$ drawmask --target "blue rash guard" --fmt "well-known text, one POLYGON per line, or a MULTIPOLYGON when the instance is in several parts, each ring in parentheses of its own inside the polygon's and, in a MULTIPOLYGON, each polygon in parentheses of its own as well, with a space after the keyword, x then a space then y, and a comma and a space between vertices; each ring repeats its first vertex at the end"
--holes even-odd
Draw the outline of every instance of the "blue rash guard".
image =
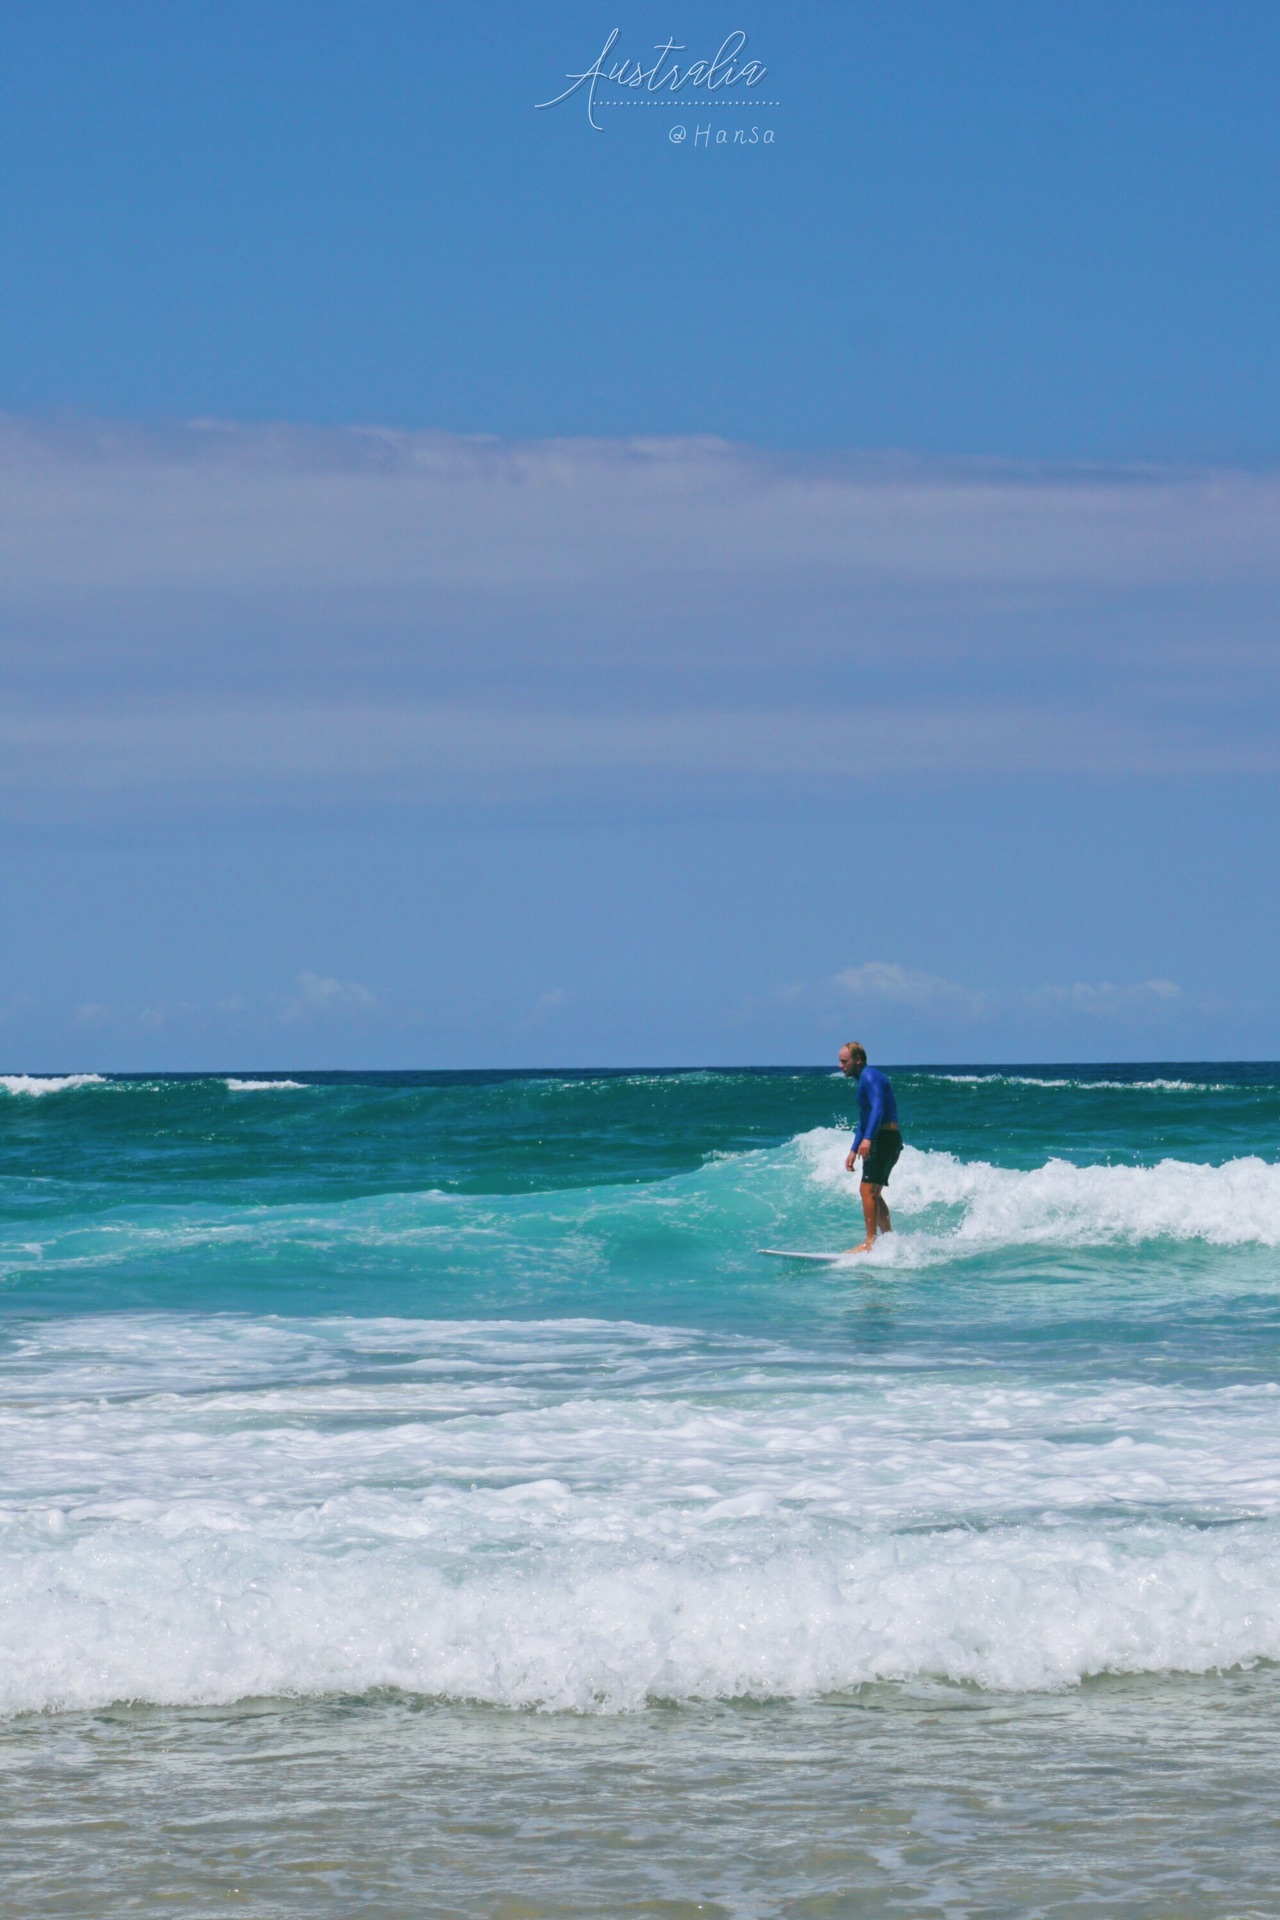
POLYGON ((895 1098, 891 1082, 881 1070, 866 1066, 858 1078, 859 1120, 853 1143, 854 1152, 864 1139, 873 1141, 880 1126, 888 1121, 897 1125, 898 1117, 895 1098))

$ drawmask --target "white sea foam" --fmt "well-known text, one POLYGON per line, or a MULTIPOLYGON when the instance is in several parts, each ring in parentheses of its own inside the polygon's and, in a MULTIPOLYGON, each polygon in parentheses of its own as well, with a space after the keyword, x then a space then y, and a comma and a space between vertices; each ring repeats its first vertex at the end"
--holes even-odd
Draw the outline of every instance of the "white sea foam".
POLYGON ((977 1085, 1007 1085, 1054 1089, 1069 1088, 1086 1092, 1095 1090, 1122 1091, 1217 1092, 1240 1091, 1229 1083, 1211 1083, 1178 1079, 1122 1080, 1089 1078, 1084 1076, 1052 1078, 994 1073, 944 1074, 926 1076, 954 1084, 977 1085))
POLYGON ((126 1540, 103 1530, 76 1560, 58 1553, 59 1532, 4 1585, 9 1630, 0 1675, 0 1711, 88 1708, 122 1698, 177 1705, 386 1687, 507 1706, 585 1711, 634 1708, 657 1699, 802 1696, 843 1690, 871 1680, 941 1676, 994 1688, 1049 1689, 1097 1672, 1204 1671, 1280 1656, 1280 1552, 1274 1532, 1257 1529, 1213 1546, 1166 1528, 1137 1529, 1123 1543, 1084 1536, 946 1534, 869 1540, 853 1552, 757 1552, 717 1563, 688 1556, 548 1557, 537 1542, 527 1557, 457 1568, 424 1562, 408 1545, 339 1557, 293 1545, 265 1547, 210 1514, 199 1535, 126 1540))
MULTIPOLYGON (((1201 1241, 1220 1246, 1280 1246, 1280 1166, 1251 1155, 1217 1165, 1169 1159, 1147 1167, 1080 1166, 1055 1158, 1032 1170, 1001 1169, 983 1161, 963 1161, 950 1153, 917 1150, 907 1145, 895 1169, 890 1196, 903 1231, 884 1252, 900 1258, 1008 1246, 1054 1244, 1080 1246, 1134 1243, 1163 1239, 1201 1241)), ((803 1137, 800 1144, 820 1185, 846 1192, 847 1133, 823 1128, 803 1137)))
POLYGON ((0 1084, 9 1094, 37 1096, 68 1090, 94 1084, 105 1084, 105 1076, 94 1073, 79 1073, 61 1076, 35 1076, 24 1074, 0 1075, 0 1084))
POLYGON ((231 1092, 241 1092, 275 1090, 300 1090, 306 1085, 291 1079, 246 1079, 226 1078, 225 1085, 231 1092))
POLYGON ((773 1344, 614 1324, 268 1323, 128 1316, 26 1329, 10 1351, 0 1403, 7 1486, 0 1507, 0 1710, 88 1707, 123 1697, 175 1703, 389 1686, 510 1706, 624 1709, 652 1699, 814 1694, 877 1679, 936 1674, 998 1688, 1057 1688, 1099 1671, 1205 1670, 1280 1655, 1280 1390, 1271 1384, 1212 1388, 901 1375, 773 1344))

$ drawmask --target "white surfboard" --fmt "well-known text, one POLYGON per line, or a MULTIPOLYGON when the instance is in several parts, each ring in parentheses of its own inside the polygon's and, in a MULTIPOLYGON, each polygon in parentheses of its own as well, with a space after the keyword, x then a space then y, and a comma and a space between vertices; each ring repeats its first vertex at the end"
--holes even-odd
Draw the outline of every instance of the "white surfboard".
POLYGON ((758 1253, 764 1256, 819 1264, 834 1264, 846 1258, 845 1253, 801 1251, 762 1247, 757 1249, 758 1253))

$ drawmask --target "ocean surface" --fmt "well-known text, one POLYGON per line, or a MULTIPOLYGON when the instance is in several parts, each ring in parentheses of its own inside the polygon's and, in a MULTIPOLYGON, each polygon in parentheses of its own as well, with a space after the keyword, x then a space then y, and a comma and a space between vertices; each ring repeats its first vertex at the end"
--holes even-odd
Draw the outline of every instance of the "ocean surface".
POLYGON ((760 1245, 841 1249, 862 1238, 855 1182, 843 1171, 853 1090, 829 1071, 321 1075, 260 1071, 213 1077, 0 1076, 0 1908, 19 1916, 79 1914, 1277 1916, 1280 1902, 1280 1067, 1171 1065, 893 1070, 907 1144, 888 1191, 897 1231, 868 1258, 819 1269, 761 1259, 760 1245))

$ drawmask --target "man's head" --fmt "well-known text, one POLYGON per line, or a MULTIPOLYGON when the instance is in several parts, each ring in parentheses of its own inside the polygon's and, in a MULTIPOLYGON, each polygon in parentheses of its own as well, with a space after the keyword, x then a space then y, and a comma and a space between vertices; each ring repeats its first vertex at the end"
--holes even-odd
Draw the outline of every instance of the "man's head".
POLYGON ((867 1054, 862 1045, 856 1042, 850 1042, 841 1047, 838 1057, 840 1068, 847 1077, 858 1077, 867 1064, 867 1054))

